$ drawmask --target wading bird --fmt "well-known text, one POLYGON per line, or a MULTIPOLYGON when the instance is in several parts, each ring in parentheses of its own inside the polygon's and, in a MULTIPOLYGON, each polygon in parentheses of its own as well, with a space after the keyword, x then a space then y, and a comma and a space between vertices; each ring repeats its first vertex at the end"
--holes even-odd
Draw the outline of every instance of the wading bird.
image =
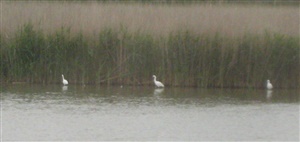
POLYGON ((68 85, 68 81, 65 79, 63 73, 62 76, 62 81, 63 85, 68 85))
POLYGON ((156 76, 154 75, 153 74, 154 81, 154 85, 155 83, 156 87, 164 87, 164 86, 161 82, 156 80, 156 76))
POLYGON ((272 89, 273 87, 273 86, 270 82, 270 80, 267 80, 267 87, 266 85, 267 89, 272 89))

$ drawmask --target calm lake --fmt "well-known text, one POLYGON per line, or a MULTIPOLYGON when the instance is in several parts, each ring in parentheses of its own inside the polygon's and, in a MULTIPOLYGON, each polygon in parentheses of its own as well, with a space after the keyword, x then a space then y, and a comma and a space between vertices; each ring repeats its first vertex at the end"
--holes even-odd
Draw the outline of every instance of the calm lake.
POLYGON ((121 87, 91 86, 81 86, 69 85, 67 88, 60 85, 50 85, 46 86, 38 85, 12 85, 12 86, 1 86, 1 140, 6 141, 93 141, 118 140, 137 140, 135 141, 148 140, 154 141, 179 140, 186 141, 191 140, 202 141, 224 140, 228 141, 239 140, 250 140, 254 141, 259 140, 267 141, 271 140, 288 141, 299 141, 299 90, 285 90, 275 89, 272 91, 248 89, 216 89, 174 88, 168 87, 164 89, 156 89, 153 87, 141 87, 125 86, 121 87))

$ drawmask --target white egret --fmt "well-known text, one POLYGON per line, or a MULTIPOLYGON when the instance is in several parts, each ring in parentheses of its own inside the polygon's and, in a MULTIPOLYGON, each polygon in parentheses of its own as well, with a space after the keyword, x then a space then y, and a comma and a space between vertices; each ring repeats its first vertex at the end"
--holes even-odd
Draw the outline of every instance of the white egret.
POLYGON ((156 80, 156 76, 154 75, 153 74, 154 81, 154 85, 155 83, 156 87, 164 87, 164 86, 161 82, 156 80))
POLYGON ((270 80, 267 80, 267 87, 266 85, 267 89, 272 89, 273 87, 273 86, 270 82, 270 80))
POLYGON ((62 76, 62 81, 63 85, 68 85, 68 81, 65 79, 63 73, 62 76))

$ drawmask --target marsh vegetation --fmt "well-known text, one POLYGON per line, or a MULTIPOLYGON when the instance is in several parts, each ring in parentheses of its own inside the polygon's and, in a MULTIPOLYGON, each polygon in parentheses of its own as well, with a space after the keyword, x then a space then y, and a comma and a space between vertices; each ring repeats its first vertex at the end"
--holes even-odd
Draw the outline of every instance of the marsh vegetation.
POLYGON ((259 88, 264 86, 267 79, 271 80, 275 88, 298 88, 300 79, 299 52, 299 10, 297 6, 260 5, 212 4, 200 4, 171 5, 101 3, 95 2, 2 2, 2 20, 0 41, 1 67, 1 82, 17 82, 40 83, 48 84, 61 82, 61 73, 65 76, 71 84, 109 84, 146 85, 153 84, 151 75, 156 74, 165 85, 172 86, 219 87, 251 87, 259 88))

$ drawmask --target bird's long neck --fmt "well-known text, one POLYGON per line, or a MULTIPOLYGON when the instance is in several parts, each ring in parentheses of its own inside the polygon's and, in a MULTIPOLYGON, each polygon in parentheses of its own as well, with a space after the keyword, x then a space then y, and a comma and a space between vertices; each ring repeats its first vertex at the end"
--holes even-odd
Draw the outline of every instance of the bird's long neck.
POLYGON ((62 76, 63 81, 64 80, 64 76, 62 76))
POLYGON ((154 77, 154 82, 156 82, 156 77, 154 77))

